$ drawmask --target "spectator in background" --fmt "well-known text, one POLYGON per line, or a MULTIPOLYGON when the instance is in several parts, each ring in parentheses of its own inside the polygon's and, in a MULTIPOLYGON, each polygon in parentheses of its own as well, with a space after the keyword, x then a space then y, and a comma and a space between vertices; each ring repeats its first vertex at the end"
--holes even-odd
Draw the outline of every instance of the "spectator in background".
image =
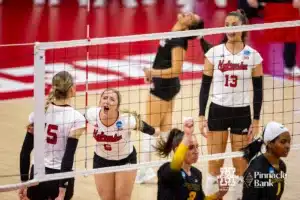
POLYGON ((218 8, 225 8, 227 5, 227 0, 215 0, 215 3, 218 8))
POLYGON ((182 6, 181 11, 184 12, 194 12, 195 5, 195 1, 197 0, 177 0, 177 4, 178 6, 182 6))
MULTIPOLYGON (((137 0, 123 0, 123 5, 128 8, 133 8, 138 6, 137 0)), ((108 0, 94 0, 93 6, 96 7, 101 7, 106 5, 107 1, 108 0)), ((156 3, 156 0, 142 0, 143 5, 151 5, 156 3)), ((52 6, 56 6, 60 4, 60 0, 49 0, 49 5, 52 6)), ((78 0, 79 6, 87 6, 89 0, 78 0)), ((34 0, 35 4, 37 5, 41 5, 45 4, 45 0, 34 0)), ((2 1, 4 0, 0 0, 0 4, 2 1)))
MULTIPOLYGON (((275 42, 283 42, 284 44, 283 56, 285 65, 284 72, 286 74, 294 76, 300 76, 300 70, 296 63, 296 47, 297 49, 296 43, 299 39, 300 32, 299 27, 295 27, 291 28, 275 29, 265 30, 264 32, 266 41, 275 42)), ((261 3, 265 3, 263 14, 265 23, 282 21, 299 20, 300 18, 299 12, 300 4, 300 0, 247 0, 248 4, 253 8, 258 8, 261 3)))
MULTIPOLYGON (((137 0, 123 0, 123 5, 128 8, 134 8, 138 6, 137 0)), ((94 5, 94 6, 101 7, 106 5, 107 1, 108 0, 95 0, 94 5)), ((156 0, 142 0, 142 4, 145 5, 151 5, 156 3, 156 0)))
MULTIPOLYGON (((60 4, 60 0, 49 0, 49 5, 52 6, 58 6, 60 4)), ((37 5, 41 5, 45 4, 45 1, 47 0, 34 0, 34 3, 37 5)), ((87 5, 88 0, 78 0, 78 2, 80 6, 84 6, 87 5)))

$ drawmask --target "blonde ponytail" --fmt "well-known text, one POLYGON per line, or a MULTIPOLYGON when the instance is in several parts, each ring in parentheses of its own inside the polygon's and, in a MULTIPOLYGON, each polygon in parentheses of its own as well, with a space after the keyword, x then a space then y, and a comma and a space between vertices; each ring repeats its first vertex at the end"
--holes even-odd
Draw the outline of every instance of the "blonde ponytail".
POLYGON ((144 126, 143 128, 143 122, 142 122, 140 114, 139 114, 135 111, 131 111, 127 109, 122 109, 122 111, 120 112, 129 114, 129 117, 132 116, 135 118, 136 122, 136 126, 135 130, 143 130, 144 126))
POLYGON ((51 88, 51 90, 48 95, 45 106, 45 112, 46 112, 51 102, 52 103, 54 99, 54 92, 51 88))

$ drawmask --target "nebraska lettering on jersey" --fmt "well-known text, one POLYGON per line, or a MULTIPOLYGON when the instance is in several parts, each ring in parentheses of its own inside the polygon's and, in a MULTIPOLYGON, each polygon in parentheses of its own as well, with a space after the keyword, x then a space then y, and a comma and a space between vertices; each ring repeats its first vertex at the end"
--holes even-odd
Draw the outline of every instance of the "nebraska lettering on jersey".
POLYGON ((213 73, 212 96, 212 102, 216 104, 228 107, 240 107, 249 106, 250 102, 250 98, 249 94, 251 91, 251 83, 252 73, 256 66, 262 63, 262 58, 258 52, 254 49, 247 45, 245 45, 244 49, 239 52, 234 54, 229 51, 224 44, 220 44, 211 48, 205 55, 207 59, 213 66, 213 73))
POLYGON ((241 63, 233 63, 229 60, 228 59, 227 63, 223 63, 225 62, 224 60, 220 60, 219 63, 218 68, 222 73, 223 71, 223 73, 227 71, 242 70, 246 70, 248 69, 248 65, 244 64, 243 60, 241 63))
POLYGON ((133 145, 130 138, 131 136, 131 130, 136 127, 136 119, 129 114, 125 113, 119 113, 119 117, 114 124, 110 126, 106 126, 101 122, 100 118, 101 108, 99 107, 92 107, 87 110, 86 117, 89 123, 94 126, 94 130, 93 135, 94 139, 97 141, 96 146, 96 154, 106 159, 111 160, 119 160, 127 157, 131 153, 133 152, 133 145))
POLYGON ((114 134, 116 135, 106 135, 102 130, 100 134, 98 132, 98 128, 97 130, 98 125, 96 123, 95 127, 97 127, 94 130, 93 135, 94 139, 98 142, 117 142, 121 140, 122 139, 122 135, 114 134))

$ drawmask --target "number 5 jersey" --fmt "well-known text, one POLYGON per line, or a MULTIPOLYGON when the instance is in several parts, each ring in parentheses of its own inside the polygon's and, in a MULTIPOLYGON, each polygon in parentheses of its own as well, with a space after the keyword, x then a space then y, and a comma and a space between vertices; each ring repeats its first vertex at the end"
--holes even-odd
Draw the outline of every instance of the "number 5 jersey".
MULTIPOLYGON (((60 170, 61 168, 61 164, 65 151, 67 140, 70 133, 72 131, 86 127, 86 120, 83 115, 72 107, 68 105, 61 105, 59 106, 54 104, 50 104, 45 114, 45 137, 46 143, 44 151, 45 151, 44 156, 45 167, 60 170)), ((34 123, 34 113, 29 114, 29 123, 32 124, 34 123)), ((39 134, 38 132, 33 134, 39 134)))

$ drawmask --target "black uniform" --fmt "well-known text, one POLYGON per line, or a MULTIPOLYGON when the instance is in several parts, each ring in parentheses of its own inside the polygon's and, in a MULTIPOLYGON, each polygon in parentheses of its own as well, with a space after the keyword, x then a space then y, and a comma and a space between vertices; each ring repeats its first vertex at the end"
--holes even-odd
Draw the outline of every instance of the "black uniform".
MULTIPOLYGON (((186 50, 187 50, 188 46, 188 38, 172 38, 174 39, 169 39, 160 41, 160 45, 157 52, 153 65, 153 69, 167 69, 172 67, 172 49, 176 47, 181 47, 186 50)), ((172 100, 179 92, 180 90, 180 81, 178 77, 172 78, 167 78, 153 77, 152 80, 154 86, 155 87, 150 90, 150 93, 158 97, 163 100, 168 101, 172 100)))
POLYGON ((284 180, 286 172, 286 165, 281 159, 279 165, 280 170, 275 169, 268 161, 264 155, 260 155, 260 156, 256 158, 252 161, 247 169, 244 174, 244 179, 243 196, 242 200, 280 200, 284 190, 284 180))
POLYGON ((158 173, 158 187, 157 200, 184 200, 188 199, 193 200, 204 200, 205 196, 202 187, 202 175, 200 171, 195 167, 191 167, 191 176, 188 176, 183 170, 177 171, 171 170, 169 162, 164 164, 159 168, 158 173))
MULTIPOLYGON (((27 191, 27 197, 31 200, 45 200, 54 199, 58 196, 59 192, 59 180, 53 180, 55 181, 50 181, 42 182, 35 186, 29 187, 27 191)), ((34 167, 32 164, 30 173, 29 175, 30 161, 30 156, 32 149, 33 151, 34 138, 33 134, 27 132, 26 136, 24 140, 20 155, 20 167, 21 181, 25 181, 32 180, 34 175, 34 167)), ((71 178, 66 189, 66 192, 64 200, 68 200, 72 199, 74 191, 74 185, 75 179, 71 178)), ((45 173, 48 174, 60 173, 60 170, 48 168, 46 167, 45 169, 45 173)))
MULTIPOLYGON (((57 197, 59 193, 59 189, 60 185, 59 184, 59 180, 54 180, 52 181, 48 181, 40 183, 36 186, 29 187, 27 191, 27 197, 31 200, 49 200, 49 199, 53 200, 57 197)), ((71 200, 73 196, 74 192, 74 186, 75 180, 74 178, 70 178, 67 186, 65 195, 64 200, 71 200)), ((45 169, 45 173, 47 174, 51 174, 60 173, 61 171, 56 169, 46 168, 45 169)), ((34 171, 33 170, 34 166, 32 166, 30 175, 30 179, 34 179, 33 178, 34 171)))

